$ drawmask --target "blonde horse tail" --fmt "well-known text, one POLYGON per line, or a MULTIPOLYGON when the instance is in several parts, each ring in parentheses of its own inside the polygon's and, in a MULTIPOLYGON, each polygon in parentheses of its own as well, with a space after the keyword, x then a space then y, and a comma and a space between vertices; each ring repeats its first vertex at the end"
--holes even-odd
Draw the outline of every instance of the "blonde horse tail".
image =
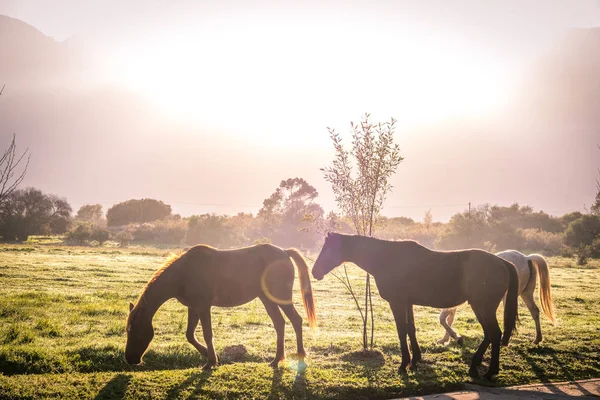
POLYGON ((550 321, 554 324, 556 324, 556 317, 554 311, 554 304, 552 299, 549 269, 546 261, 542 255, 535 254, 527 256, 530 267, 534 267, 537 271, 540 281, 539 295, 543 312, 550 321))
POLYGON ((304 307, 307 315, 309 327, 312 329, 316 326, 316 319, 315 308, 312 289, 310 279, 308 265, 298 250, 292 248, 284 250, 295 263, 299 273, 299 278, 304 307))
POLYGON ((501 342, 504 346, 508 345, 511 336, 516 327, 516 323, 518 318, 518 309, 519 283, 517 270, 515 266, 510 262, 503 260, 506 269, 509 274, 509 285, 506 297, 506 301, 504 311, 504 331, 501 342))

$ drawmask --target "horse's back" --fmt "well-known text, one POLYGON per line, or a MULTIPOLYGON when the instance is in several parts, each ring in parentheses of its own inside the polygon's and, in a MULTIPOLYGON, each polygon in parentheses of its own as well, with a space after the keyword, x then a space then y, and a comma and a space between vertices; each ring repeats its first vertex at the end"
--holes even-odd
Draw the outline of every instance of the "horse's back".
POLYGON ((523 292, 529 281, 532 272, 529 265, 529 261, 528 256, 516 250, 507 250, 494 254, 497 256, 505 260, 510 262, 515 265, 518 274, 519 280, 519 293, 523 292))
POLYGON ((213 305, 228 307, 244 304, 260 295, 263 291, 262 285, 266 283, 270 291, 284 293, 291 292, 293 284, 294 274, 293 266, 286 252, 274 245, 266 244, 261 244, 242 248, 227 250, 222 250, 202 245, 195 246, 186 253, 188 269, 182 277, 189 292, 201 290, 212 298, 213 305))
POLYGON ((469 302, 481 297, 501 300, 508 289, 510 277, 507 265, 510 261, 505 260, 491 253, 481 250, 474 249, 466 251, 468 255, 465 260, 464 271, 467 284, 467 294, 469 302))
POLYGON ((396 267, 392 265, 386 269, 386 273, 379 276, 375 275, 380 292, 388 301, 396 297, 407 297, 407 300, 414 304, 439 308, 454 307, 466 301, 465 293, 464 266, 462 260, 465 255, 460 252, 440 252, 428 250, 414 256, 409 260, 400 253, 393 260, 402 260, 396 267))

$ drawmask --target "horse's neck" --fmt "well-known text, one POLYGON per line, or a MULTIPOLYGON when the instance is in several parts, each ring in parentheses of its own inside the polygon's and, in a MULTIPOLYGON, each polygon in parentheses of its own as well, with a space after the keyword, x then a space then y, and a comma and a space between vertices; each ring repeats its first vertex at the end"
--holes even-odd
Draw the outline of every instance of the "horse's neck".
POLYGON ((343 246, 343 257, 344 261, 348 261, 353 263, 372 275, 376 274, 377 264, 377 256, 381 243, 373 239, 359 236, 346 236, 343 246))
POLYGON ((146 289, 143 295, 145 306, 145 308, 150 315, 154 315, 163 303, 176 296, 175 290, 176 286, 171 284, 172 276, 165 276, 163 274, 155 281, 150 284, 146 289))

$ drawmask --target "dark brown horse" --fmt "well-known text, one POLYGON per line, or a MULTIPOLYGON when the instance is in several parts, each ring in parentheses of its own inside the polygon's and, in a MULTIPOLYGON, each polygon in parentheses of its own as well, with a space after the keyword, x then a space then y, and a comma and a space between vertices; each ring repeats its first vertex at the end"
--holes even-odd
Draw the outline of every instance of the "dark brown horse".
POLYGON ((277 351, 271 366, 275 367, 285 358, 284 339, 285 321, 279 309, 283 311, 290 320, 296 334, 299 362, 303 362, 304 352, 302 333, 302 319, 291 302, 294 277, 293 259, 298 269, 304 307, 311 327, 316 324, 315 311, 308 267, 300 253, 294 249, 285 250, 269 244, 263 244, 234 250, 220 250, 204 245, 195 246, 179 256, 173 256, 153 276, 145 287, 135 306, 131 302, 127 325, 127 340, 125 357, 128 364, 139 364, 154 335, 152 319, 159 307, 167 300, 175 298, 188 308, 187 340, 203 355, 209 359, 203 370, 218 365, 218 359, 214 348, 211 321, 211 306, 232 307, 242 305, 258 297, 263 304, 274 325, 277 336, 277 351), (195 338, 195 330, 200 320, 206 347, 195 338))
POLYGON ((402 360, 399 371, 404 372, 409 364, 413 370, 421 357, 421 351, 416 340, 413 310, 413 304, 440 308, 450 308, 468 301, 484 330, 484 339, 473 357, 469 372, 472 377, 479 376, 477 368, 491 342, 492 356, 489 369, 485 376, 488 380, 499 372, 499 361, 500 343, 507 345, 516 323, 517 315, 518 277, 515 265, 483 250, 469 250, 445 252, 433 251, 413 241, 386 241, 360 236, 353 236, 329 233, 312 271, 313 276, 318 280, 344 262, 352 262, 373 276, 382 298, 388 301, 394 316, 401 346, 402 360), (508 293, 504 315, 504 337, 499 327, 496 316, 496 309, 506 293, 508 293), (407 341, 407 334, 410 339, 412 354, 411 361, 407 341))

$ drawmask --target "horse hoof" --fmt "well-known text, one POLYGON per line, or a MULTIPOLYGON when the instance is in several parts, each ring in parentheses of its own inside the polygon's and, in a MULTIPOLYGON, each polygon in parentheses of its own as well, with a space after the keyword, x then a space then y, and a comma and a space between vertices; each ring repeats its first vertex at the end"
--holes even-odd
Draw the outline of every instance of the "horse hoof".
POLYGON ((406 374, 407 372, 407 365, 401 365, 398 369, 398 373, 401 374, 406 374))
POLYGON ((413 363, 411 363, 410 366, 410 370, 413 371, 417 371, 417 363, 415 362, 413 363))
POLYGON ((217 367, 218 364, 213 362, 207 362, 202 368, 203 371, 207 371, 217 367))
POLYGON ((444 338, 441 339, 440 338, 437 342, 437 344, 441 344, 443 345, 447 343, 449 341, 444 338))
POLYGON ((307 367, 307 365, 303 360, 299 360, 297 365, 297 369, 298 373, 302 373, 306 371, 307 367))
POLYGON ((471 367, 469 370, 469 375, 470 377, 476 379, 480 377, 479 373, 476 367, 471 367))
POLYGON ((462 346, 464 345, 464 341, 463 337, 458 337, 456 341, 457 341, 458 345, 462 346))
POLYGON ((490 371, 487 372, 487 373, 483 375, 484 378, 491 382, 495 380, 496 373, 494 373, 490 371))
POLYGON ((531 343, 535 345, 536 345, 542 342, 542 339, 537 339, 537 338, 531 343))

